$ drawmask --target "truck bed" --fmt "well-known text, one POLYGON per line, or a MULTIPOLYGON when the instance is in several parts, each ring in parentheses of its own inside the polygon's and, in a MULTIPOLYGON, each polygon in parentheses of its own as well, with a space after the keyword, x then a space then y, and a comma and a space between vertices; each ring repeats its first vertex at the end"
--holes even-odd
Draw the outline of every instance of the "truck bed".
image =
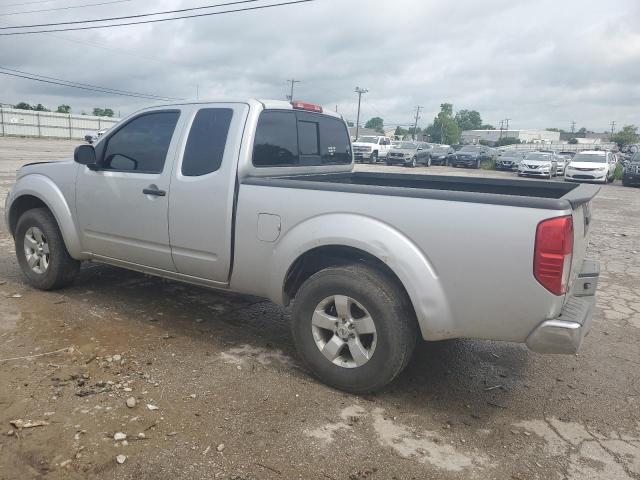
POLYGON ((600 188, 592 185, 535 180, 501 179, 478 177, 362 172, 345 173, 267 177, 250 177, 243 180, 244 184, 275 186, 285 188, 296 188, 368 194, 428 198, 444 200, 560 210, 573 209, 594 197, 600 188))

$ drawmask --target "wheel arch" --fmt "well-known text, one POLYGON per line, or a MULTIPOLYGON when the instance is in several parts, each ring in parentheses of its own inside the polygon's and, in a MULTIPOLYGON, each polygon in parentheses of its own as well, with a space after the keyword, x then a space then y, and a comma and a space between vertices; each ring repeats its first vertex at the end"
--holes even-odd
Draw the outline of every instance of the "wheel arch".
POLYGON ((362 262, 374 266, 398 284, 406 294, 415 312, 424 338, 441 338, 452 325, 451 311, 441 283, 429 259, 410 239, 393 227, 379 220, 357 214, 335 213, 312 218, 291 229, 279 241, 271 258, 271 267, 278 280, 272 286, 270 298, 283 305, 290 303, 301 284, 314 273, 325 267, 342 262, 362 262))
POLYGON ((8 206, 7 221, 11 235, 15 237, 16 227, 20 217, 25 212, 34 208, 46 208, 53 216, 61 232, 66 247, 69 253, 73 258, 80 259, 82 250, 78 233, 74 221, 74 217, 68 204, 62 192, 56 184, 47 177, 33 173, 19 179, 12 191, 11 200, 8 206))

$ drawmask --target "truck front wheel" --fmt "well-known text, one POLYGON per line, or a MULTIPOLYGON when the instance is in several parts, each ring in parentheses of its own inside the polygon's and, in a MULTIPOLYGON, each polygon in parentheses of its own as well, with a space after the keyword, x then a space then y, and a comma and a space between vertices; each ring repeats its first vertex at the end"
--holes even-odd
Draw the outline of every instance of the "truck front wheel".
POLYGON ((64 287, 73 282, 80 268, 80 262, 72 258, 68 253, 56 221, 52 214, 45 208, 30 209, 22 214, 17 223, 15 235, 15 248, 19 265, 29 284, 36 288, 43 290, 51 290, 64 287))
POLYGON ((363 393, 380 389, 390 382, 405 368, 411 357, 417 340, 417 324, 413 310, 404 291, 380 272, 369 266, 356 264, 326 268, 313 275, 302 284, 294 300, 292 327, 293 338, 301 360, 308 370, 326 384, 353 393, 363 393))
POLYGON ((371 155, 370 158, 370 163, 375 164, 377 163, 378 159, 378 153, 374 151, 371 155))

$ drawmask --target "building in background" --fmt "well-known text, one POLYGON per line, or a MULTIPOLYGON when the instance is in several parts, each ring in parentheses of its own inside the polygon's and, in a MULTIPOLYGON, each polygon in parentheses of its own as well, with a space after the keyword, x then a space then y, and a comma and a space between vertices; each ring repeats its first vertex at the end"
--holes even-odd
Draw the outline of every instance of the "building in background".
POLYGON ((512 129, 508 130, 467 130, 462 132, 462 143, 467 144, 471 144, 478 143, 482 140, 488 142, 498 142, 500 138, 516 138, 522 143, 554 143, 560 141, 560 133, 558 132, 544 130, 526 129, 517 130, 512 129))

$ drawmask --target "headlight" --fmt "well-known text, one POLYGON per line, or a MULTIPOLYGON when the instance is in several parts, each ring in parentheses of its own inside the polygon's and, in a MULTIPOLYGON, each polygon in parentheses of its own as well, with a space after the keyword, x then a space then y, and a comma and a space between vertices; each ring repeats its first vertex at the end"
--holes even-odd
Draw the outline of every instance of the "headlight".
POLYGON ((601 167, 597 168, 597 171, 605 171, 606 169, 606 167, 601 167))

